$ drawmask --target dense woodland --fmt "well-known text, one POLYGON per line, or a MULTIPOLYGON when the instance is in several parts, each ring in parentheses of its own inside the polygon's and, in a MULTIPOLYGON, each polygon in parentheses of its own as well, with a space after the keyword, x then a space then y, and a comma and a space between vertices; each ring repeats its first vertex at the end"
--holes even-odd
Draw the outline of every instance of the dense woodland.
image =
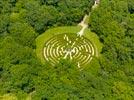
POLYGON ((91 7, 94 3, 94 0, 0 0, 0 95, 11 93, 15 94, 19 98, 18 100, 24 99, 28 94, 32 94, 32 99, 35 100, 134 100, 134 0, 101 0, 100 5, 95 9, 91 11, 91 7), (91 64, 90 67, 86 67, 84 70, 80 71, 76 68, 75 62, 71 62, 66 60, 61 60, 60 63, 54 66, 50 66, 49 64, 42 64, 39 59, 37 59, 35 51, 36 47, 35 43, 35 39, 41 34, 50 28, 58 26, 77 25, 82 19, 85 14, 89 14, 89 11, 91 15, 89 21, 89 28, 98 35, 103 47, 100 57, 95 59, 95 63, 91 64))

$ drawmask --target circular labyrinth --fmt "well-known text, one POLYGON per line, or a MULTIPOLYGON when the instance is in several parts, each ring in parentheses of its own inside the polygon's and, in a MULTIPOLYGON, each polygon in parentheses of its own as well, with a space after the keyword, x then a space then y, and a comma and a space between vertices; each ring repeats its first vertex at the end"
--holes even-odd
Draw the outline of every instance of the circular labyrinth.
POLYGON ((44 43, 43 53, 45 60, 49 62, 54 65, 54 64, 58 63, 58 61, 62 58, 66 59, 67 58, 68 58, 77 62, 79 68, 80 67, 86 65, 92 60, 92 58, 95 54, 95 49, 93 45, 90 40, 82 36, 83 37, 80 37, 74 34, 69 34, 69 33, 67 34, 61 34, 54 36, 48 40, 47 40, 45 44, 44 43))

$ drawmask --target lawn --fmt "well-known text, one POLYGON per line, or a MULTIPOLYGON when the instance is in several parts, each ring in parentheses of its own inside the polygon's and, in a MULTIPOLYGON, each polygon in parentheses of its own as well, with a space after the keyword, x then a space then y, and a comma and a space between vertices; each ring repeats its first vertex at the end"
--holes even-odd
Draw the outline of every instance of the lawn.
MULTIPOLYGON (((36 42, 36 52, 37 56, 41 61, 44 65, 45 61, 43 53, 43 49, 46 42, 51 38, 60 34, 71 33, 71 34, 75 34, 81 30, 81 27, 77 26, 64 26, 66 27, 61 27, 53 28, 48 30, 44 33, 37 37, 36 42)), ((96 56, 97 57, 98 57, 100 52, 101 52, 102 46, 102 44, 101 44, 97 35, 89 30, 90 29, 86 29, 84 32, 84 37, 90 40, 93 44, 95 50, 96 56)))

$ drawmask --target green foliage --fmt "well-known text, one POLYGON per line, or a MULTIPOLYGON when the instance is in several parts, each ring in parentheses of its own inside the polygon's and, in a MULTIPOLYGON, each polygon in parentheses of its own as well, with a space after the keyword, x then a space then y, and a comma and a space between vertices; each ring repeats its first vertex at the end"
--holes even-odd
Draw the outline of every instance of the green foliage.
POLYGON ((95 0, 0 0, 0 99, 8 100, 13 99, 24 100, 30 98, 33 100, 100 100, 134 100, 134 0, 100 0, 99 6, 90 12, 92 6, 95 0), (56 66, 52 66, 47 63, 42 64, 38 58, 40 58, 43 63, 44 61, 41 53, 44 42, 50 37, 58 33, 62 33, 66 32, 71 33, 75 33, 79 31, 81 27, 71 26, 72 25, 77 25, 82 19, 84 15, 90 13, 90 19, 89 17, 90 29, 85 29, 85 36, 91 40, 96 46, 99 53, 99 57, 93 59, 89 65, 80 71, 76 66, 76 62, 72 62, 67 59, 62 59, 56 66), (56 26, 66 26, 68 27, 59 27, 56 26), (40 33, 41 35, 36 39, 36 38, 40 33), (103 43, 101 45, 98 39, 103 43), (36 43, 37 47, 34 47, 36 43), (57 27, 57 28, 51 28, 53 27, 57 27), (95 36, 94 31, 96 34, 95 36))
POLYGON ((0 93, 2 90, 9 93, 10 92, 17 92, 22 91, 27 93, 31 92, 34 87, 33 88, 32 78, 37 74, 36 70, 37 71, 39 67, 40 65, 37 60, 34 54, 32 49, 18 45, 11 37, 6 37, 3 41, 0 46, 0 67, 1 74, 0 72, 1 78, 1 83, 2 81, 1 85, 0 83, 1 89, 0 93), (38 65, 38 68, 37 67, 38 65))
POLYGON ((53 67, 47 67, 46 65, 46 72, 45 70, 41 71, 38 77, 38 80, 35 81, 39 82, 35 85, 38 86, 36 93, 36 94, 33 95, 33 100, 38 100, 42 98, 43 99, 64 99, 62 100, 71 99, 85 99, 83 100, 91 99, 91 100, 95 98, 95 99, 99 99, 99 98, 103 100, 106 94, 107 96, 110 91, 108 90, 109 88, 107 84, 105 84, 104 80, 91 74, 86 70, 79 71, 76 66, 73 62, 70 62, 66 60, 61 60, 59 64, 53 67), (103 87, 106 86, 107 86, 107 88, 103 87), (97 94, 99 95, 96 95, 97 94))
POLYGON ((128 9, 130 13, 134 13, 134 1, 132 0, 128 0, 128 9))
MULTIPOLYGON (((37 5, 37 7, 31 4, 27 5, 29 4, 27 4, 25 13, 21 16, 24 17, 28 23, 31 23, 29 24, 35 28, 35 30, 40 31, 40 30, 44 30, 48 27, 45 26, 50 26, 55 23, 55 20, 57 20, 59 16, 57 10, 53 7, 48 7, 44 5, 45 6, 38 7, 37 5), (31 8, 29 8, 29 5, 31 5, 31 8)), ((35 4, 36 6, 36 3, 35 4)))
POLYGON ((10 23, 10 25, 8 29, 10 34, 13 36, 11 37, 14 37, 16 41, 17 42, 25 46, 32 46, 33 43, 35 38, 36 38, 37 34, 31 26, 30 26, 26 23, 18 22, 14 22, 16 23, 10 23))
POLYGON ((133 92, 131 87, 123 82, 115 82, 112 90, 114 94, 116 97, 116 99, 128 100, 132 100, 134 95, 134 92, 133 92))
POLYGON ((0 14, 0 35, 3 33, 7 32, 7 27, 9 23, 9 18, 7 14, 5 15, 0 14))
POLYGON ((12 77, 11 81, 10 82, 11 86, 15 89, 16 88, 21 89, 23 91, 28 93, 32 91, 32 89, 33 87, 34 89, 32 80, 33 76, 30 74, 33 73, 32 68, 33 67, 25 64, 21 64, 19 65, 15 65, 10 68, 11 77, 12 77))
POLYGON ((33 27, 37 32, 41 33, 48 28, 53 26, 66 25, 73 25, 77 22, 81 22, 80 21, 86 12, 87 14, 90 9, 91 3, 91 1, 89 0, 90 1, 84 0, 78 0, 80 1, 74 0, 65 0, 61 1, 57 0, 40 0, 38 1, 34 0, 26 1, 28 0, 24 0, 22 1, 18 1, 14 9, 16 12, 20 12, 22 18, 33 27))
POLYGON ((0 3, 0 13, 10 13, 12 10, 14 5, 13 1, 15 0, 1 0, 0 3))
POLYGON ((112 87, 113 96, 114 100, 133 100, 133 76, 132 78, 133 73, 133 71, 132 73, 134 67, 133 64, 133 58, 134 60, 133 53, 134 55, 133 49, 134 51, 133 47, 134 47, 132 43, 134 38, 133 35, 134 24, 133 19, 134 19, 133 14, 133 1, 131 0, 120 0, 122 1, 114 0, 110 1, 102 0, 100 5, 98 8, 94 9, 92 13, 90 18, 91 30, 96 32, 100 38, 100 39, 104 45, 102 49, 102 55, 100 58, 100 70, 99 75, 100 75, 107 80, 107 84, 108 82, 112 87))
MULTIPOLYGON (((129 34, 129 28, 127 28, 131 25, 133 26, 130 21, 127 20, 133 20, 128 16, 132 16, 133 15, 129 15, 128 10, 127 2, 126 0, 120 1, 115 0, 110 2, 107 2, 104 0, 103 1, 99 7, 92 12, 90 21, 91 25, 91 30, 95 31, 100 37, 101 41, 105 44, 105 46, 102 51, 104 55, 106 55, 107 58, 111 60, 114 59, 115 61, 113 62, 119 61, 117 62, 124 63, 125 63, 131 59, 132 59, 132 56, 127 52, 131 52, 132 48, 132 46, 131 49, 125 44, 129 44, 125 42, 128 41, 128 38, 131 42, 132 36, 130 40, 130 38, 129 36, 127 37, 126 35, 129 34), (107 6, 107 7, 105 10, 104 7, 107 6)), ((133 29, 134 28, 131 28, 131 32, 133 29)))

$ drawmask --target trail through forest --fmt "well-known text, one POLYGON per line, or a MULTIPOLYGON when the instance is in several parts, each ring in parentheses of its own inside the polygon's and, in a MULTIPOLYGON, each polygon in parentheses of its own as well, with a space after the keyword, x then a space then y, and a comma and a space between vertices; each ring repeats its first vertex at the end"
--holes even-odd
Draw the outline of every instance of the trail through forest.
MULTIPOLYGON (((81 37, 84 33, 84 31, 87 27, 88 29, 88 23, 86 23, 86 20, 89 19, 90 15, 90 12, 89 15, 86 14, 83 19, 78 25, 82 27, 82 29, 76 34, 81 37)), ((92 7, 91 11, 95 9, 97 6, 98 8, 98 6, 100 2, 100 0, 95 0, 95 2, 93 6, 92 7)))

